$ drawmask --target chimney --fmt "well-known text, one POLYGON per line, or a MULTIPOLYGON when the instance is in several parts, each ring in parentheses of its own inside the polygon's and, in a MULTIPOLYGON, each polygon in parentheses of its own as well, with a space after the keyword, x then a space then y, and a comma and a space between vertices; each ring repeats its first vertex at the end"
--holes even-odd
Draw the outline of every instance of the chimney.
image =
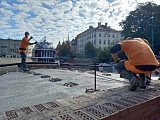
POLYGON ((89 29, 93 29, 93 26, 89 26, 89 29))
POLYGON ((107 23, 105 23, 105 27, 107 27, 107 23))
POLYGON ((101 26, 101 22, 98 22, 98 27, 101 26))

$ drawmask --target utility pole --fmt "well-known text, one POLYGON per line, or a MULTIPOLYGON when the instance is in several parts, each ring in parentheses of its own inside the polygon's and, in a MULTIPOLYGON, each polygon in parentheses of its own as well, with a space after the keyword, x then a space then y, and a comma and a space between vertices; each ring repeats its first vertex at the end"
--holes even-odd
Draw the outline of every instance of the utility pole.
POLYGON ((152 36, 151 34, 152 39, 151 44, 153 50, 153 46, 154 36, 154 29, 153 25, 154 27, 153 23, 154 17, 152 12, 152 19, 151 17, 152 21, 152 34, 151 32, 152 36))

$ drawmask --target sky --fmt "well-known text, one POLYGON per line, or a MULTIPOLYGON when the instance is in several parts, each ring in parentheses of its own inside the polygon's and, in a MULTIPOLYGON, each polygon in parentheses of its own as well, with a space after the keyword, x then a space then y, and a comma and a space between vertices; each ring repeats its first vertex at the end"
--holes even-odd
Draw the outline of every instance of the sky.
MULTIPOLYGON (((118 23, 125 19, 129 12, 135 10, 138 3, 141 3, 150 1, 152 0, 0 0, 0 38, 5 38, 20 39, 24 36, 24 32, 27 31, 34 37, 33 41, 40 41, 46 35, 47 40, 54 43, 55 47, 59 41, 67 40, 69 35, 70 40, 76 37, 76 35, 84 31, 91 25, 96 28, 99 21, 103 24, 108 23, 108 26, 117 30, 122 30, 118 23)), ((160 0, 153 0, 156 4, 160 4, 160 0)))

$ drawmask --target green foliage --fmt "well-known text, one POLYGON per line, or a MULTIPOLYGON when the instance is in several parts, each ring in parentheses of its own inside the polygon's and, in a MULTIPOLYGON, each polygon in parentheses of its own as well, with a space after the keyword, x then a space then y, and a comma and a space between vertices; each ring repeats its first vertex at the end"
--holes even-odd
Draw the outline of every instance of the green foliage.
POLYGON ((70 57, 71 53, 70 41, 64 41, 62 44, 62 45, 57 46, 56 50, 58 51, 58 55, 65 57, 70 57))
POLYGON ((129 16, 125 20, 120 23, 120 27, 121 25, 123 29, 122 34, 126 37, 139 37, 147 39, 151 44, 152 42, 152 26, 153 28, 153 38, 154 42, 153 46, 154 48, 152 49, 158 50, 159 45, 160 46, 159 42, 160 36, 160 5, 154 4, 156 3, 146 2, 148 3, 144 3, 138 4, 138 5, 136 10, 130 12, 129 16))
POLYGON ((88 42, 85 44, 84 50, 86 57, 91 58, 96 57, 96 50, 93 44, 94 43, 88 42))
POLYGON ((111 59, 112 58, 111 55, 110 51, 107 49, 103 49, 105 50, 101 50, 98 55, 99 61, 99 62, 104 63, 109 62, 111 59))

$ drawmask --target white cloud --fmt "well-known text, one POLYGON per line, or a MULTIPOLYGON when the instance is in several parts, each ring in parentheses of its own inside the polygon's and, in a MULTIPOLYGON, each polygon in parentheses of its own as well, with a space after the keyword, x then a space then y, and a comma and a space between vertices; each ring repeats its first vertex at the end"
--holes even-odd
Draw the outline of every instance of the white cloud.
MULTIPOLYGON (((41 40, 45 35, 49 41, 54 41, 55 47, 59 40, 67 39, 69 33, 72 38, 84 30, 88 29, 89 25, 96 27, 98 22, 104 23, 108 22, 108 25, 115 29, 121 30, 121 28, 118 23, 122 21, 129 13, 131 11, 135 9, 138 3, 146 2, 151 0, 138 0, 138 2, 134 0, 114 0, 114 2, 110 3, 106 0, 75 0, 73 4, 70 0, 65 2, 61 2, 58 0, 17 0, 8 2, 8 0, 2 0, 0 3, 0 37, 2 36, 7 38, 10 37, 15 38, 19 38, 19 39, 23 37, 25 31, 29 31, 32 36, 33 34, 35 40, 41 40)), ((160 0, 153 0, 158 4, 160 4, 160 0)))

